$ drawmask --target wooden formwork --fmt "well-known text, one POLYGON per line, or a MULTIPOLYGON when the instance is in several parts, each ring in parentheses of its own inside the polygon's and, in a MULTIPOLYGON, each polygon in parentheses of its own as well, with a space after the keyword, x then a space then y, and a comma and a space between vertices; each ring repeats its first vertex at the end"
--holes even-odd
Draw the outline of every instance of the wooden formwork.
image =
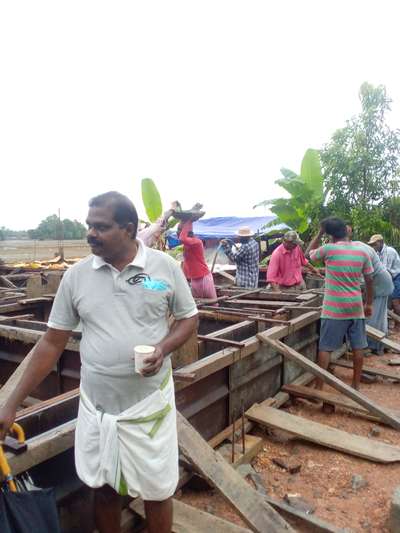
MULTIPOLYGON (((303 298, 298 295, 271 295, 263 291, 252 297, 233 299, 223 303, 227 309, 254 308, 269 310, 263 316, 279 323, 237 316, 215 309, 200 310, 199 338, 191 339, 191 347, 182 365, 182 352, 174 365, 177 409, 207 441, 219 435, 236 419, 251 406, 279 393, 283 384, 290 383, 302 373, 293 363, 284 360, 278 352, 258 340, 257 333, 263 331, 274 339, 281 339, 314 362, 317 349, 319 312, 306 307, 318 306, 318 296, 303 298), (241 345, 221 345, 221 338, 241 345), (261 303, 266 307, 257 307, 261 303)), ((19 412, 18 419, 25 429, 28 437, 28 451, 20 455, 7 454, 15 474, 29 470, 42 486, 55 485, 59 499, 76 491, 80 484, 76 477, 73 464, 73 443, 79 396, 80 363, 79 350, 80 334, 74 332, 57 366, 38 388, 32 392, 32 397, 39 402, 19 412)), ((32 303, 30 308, 36 320, 12 319, 5 324, 0 324, 0 383, 4 383, 46 330, 45 317, 51 306, 51 298, 32 303)), ((16 311, 10 310, 8 317, 16 311)))

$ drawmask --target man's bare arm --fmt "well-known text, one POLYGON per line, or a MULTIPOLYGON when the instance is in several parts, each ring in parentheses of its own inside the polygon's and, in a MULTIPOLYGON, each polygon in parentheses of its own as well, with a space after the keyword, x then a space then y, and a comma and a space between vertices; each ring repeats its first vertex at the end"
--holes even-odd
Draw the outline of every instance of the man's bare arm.
POLYGON ((66 331, 49 328, 34 348, 34 353, 21 378, 5 404, 0 410, 0 440, 4 439, 4 435, 14 421, 17 408, 22 402, 43 380, 51 371, 61 355, 66 345, 71 334, 71 331, 66 331))
POLYGON ((305 264, 305 268, 311 271, 312 273, 321 278, 323 278, 323 277, 319 270, 310 263, 309 262, 306 266, 305 264))
POLYGON ((373 294, 374 296, 373 284, 373 280, 372 276, 367 275, 369 276, 364 276, 365 280, 366 290, 366 302, 364 308, 365 316, 368 317, 372 316, 373 294))
POLYGON ((320 245, 321 239, 324 234, 324 228, 320 227, 318 234, 313 238, 306 250, 305 255, 307 257, 309 257, 309 254, 311 250, 317 249, 320 245))

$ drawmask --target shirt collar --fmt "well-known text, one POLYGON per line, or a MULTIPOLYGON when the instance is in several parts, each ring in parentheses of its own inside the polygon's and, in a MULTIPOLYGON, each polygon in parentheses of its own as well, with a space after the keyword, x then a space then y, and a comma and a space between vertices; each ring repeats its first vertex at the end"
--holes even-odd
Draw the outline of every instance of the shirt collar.
POLYGON ((281 253, 284 254, 290 254, 297 248, 294 248, 291 250, 286 249, 282 243, 281 247, 282 245, 281 253))
POLYGON ((379 254, 377 255, 382 256, 386 250, 387 246, 386 244, 383 244, 383 246, 381 250, 376 252, 379 254))
MULTIPOLYGON (((133 266, 142 269, 146 268, 145 267, 147 256, 147 251, 145 246, 143 242, 138 238, 136 238, 136 242, 138 246, 137 253, 135 257, 125 268, 129 266, 133 266)), ((105 261, 102 257, 95 255, 93 256, 92 265, 93 269, 97 270, 106 265, 111 268, 115 268, 110 264, 105 261)))

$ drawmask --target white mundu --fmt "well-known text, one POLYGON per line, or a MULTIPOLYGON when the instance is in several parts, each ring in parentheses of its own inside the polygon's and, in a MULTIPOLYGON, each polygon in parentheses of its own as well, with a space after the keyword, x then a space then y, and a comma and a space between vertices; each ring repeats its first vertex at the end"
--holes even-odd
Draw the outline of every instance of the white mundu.
POLYGON ((86 485, 95 488, 108 484, 122 495, 128 494, 133 497, 141 496, 145 500, 162 501, 172 496, 175 491, 179 477, 178 458, 178 446, 176 428, 176 416, 172 375, 167 375, 167 380, 159 389, 137 404, 118 415, 111 415, 97 411, 82 390, 76 431, 75 460, 78 476, 86 485))

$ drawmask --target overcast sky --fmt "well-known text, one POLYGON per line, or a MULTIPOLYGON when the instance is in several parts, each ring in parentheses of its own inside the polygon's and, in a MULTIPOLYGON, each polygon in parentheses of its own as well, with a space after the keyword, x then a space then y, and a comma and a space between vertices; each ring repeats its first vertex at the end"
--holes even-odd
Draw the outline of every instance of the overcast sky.
POLYGON ((160 189, 165 207, 176 198, 187 208, 197 201, 204 203, 208 216, 264 214, 262 209, 252 210, 253 204, 281 193, 274 183, 282 166, 299 171, 301 159, 307 147, 319 148, 344 121, 359 110, 358 91, 362 81, 385 85, 394 101, 390 122, 400 127, 399 24, 399 1, 316 0, 274 1, 231 0, 93 1, 89 0, 0 2, 0 169, 1 183, 0 224, 15 229, 36 227, 40 220, 61 208, 62 217, 85 219, 89 197, 113 189, 129 195, 143 215, 140 191, 140 178, 152 177, 160 189))

